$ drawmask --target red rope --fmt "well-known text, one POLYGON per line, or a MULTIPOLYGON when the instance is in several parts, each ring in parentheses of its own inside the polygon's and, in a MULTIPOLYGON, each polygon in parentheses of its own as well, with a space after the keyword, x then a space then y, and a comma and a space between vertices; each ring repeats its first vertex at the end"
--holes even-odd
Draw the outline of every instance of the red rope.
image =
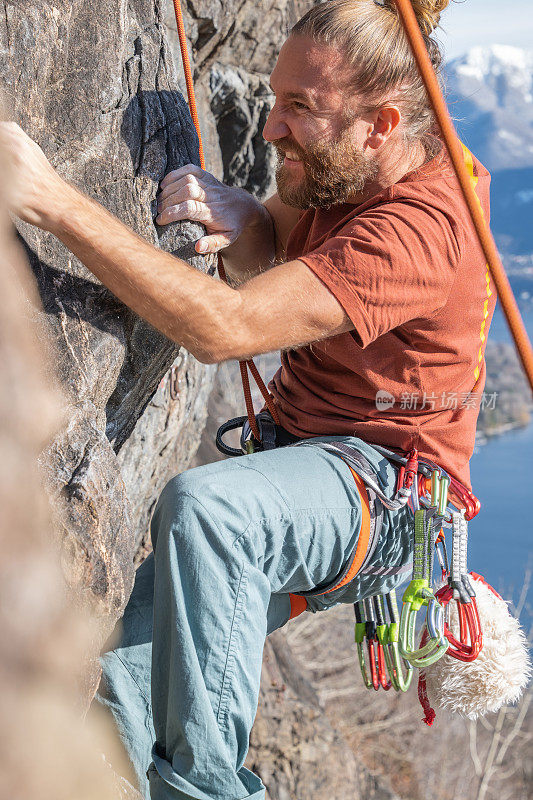
MULTIPOLYGON (((179 41, 191 117, 197 132, 199 141, 199 157, 201 169, 205 169, 205 160, 195 96, 193 78, 187 46, 187 42, 180 0, 173 0, 179 41)), ((260 442, 260 433, 255 416, 248 373, 248 368, 252 374, 270 412, 276 424, 280 424, 279 416, 272 396, 263 381, 252 359, 239 362, 247 415, 251 430, 256 440, 260 442)), ((218 269, 221 279, 227 283, 227 278, 220 253, 218 253, 218 269)))
POLYGON ((481 246, 485 256, 517 350, 530 385, 533 392, 533 351, 511 288, 490 230, 484 219, 482 210, 477 196, 464 163, 463 151, 427 51, 423 36, 410 0, 394 0, 402 23, 444 140, 481 246))

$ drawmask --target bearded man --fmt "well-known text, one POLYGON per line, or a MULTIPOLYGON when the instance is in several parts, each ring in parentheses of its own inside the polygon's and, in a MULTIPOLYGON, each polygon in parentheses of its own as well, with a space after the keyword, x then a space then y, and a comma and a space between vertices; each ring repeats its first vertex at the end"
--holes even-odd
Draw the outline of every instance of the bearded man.
MULTIPOLYGON (((205 223, 206 233, 195 245, 200 253, 221 251, 231 285, 216 280, 142 241, 101 207, 61 181, 37 147, 15 125, 2 126, 2 136, 20 167, 21 183, 14 211, 27 221, 53 232, 119 299, 203 362, 212 363, 282 350, 282 365, 270 384, 280 422, 279 443, 299 442, 297 447, 280 447, 194 469, 172 479, 161 495, 152 520, 153 555, 141 566, 125 616, 120 646, 103 658, 105 682, 100 699, 112 710, 144 793, 155 800, 263 799, 265 790, 259 778, 243 766, 256 709, 265 636, 300 610, 321 611, 339 602, 351 603, 394 586, 407 577, 411 552, 409 508, 383 512, 357 555, 369 506, 365 490, 341 458, 315 445, 339 441, 359 454, 387 497, 395 493, 397 468, 373 446, 382 445, 403 453, 415 448, 467 485, 478 409, 456 399, 483 390, 483 349, 495 298, 450 162, 437 137, 424 90, 392 1, 334 0, 315 7, 298 22, 283 46, 271 78, 275 101, 263 133, 278 152, 277 193, 263 205, 242 190, 228 187, 192 164, 166 175, 159 198, 158 224, 189 218, 205 223)), ((441 57, 430 35, 447 0, 417 0, 413 3, 435 67, 441 57)), ((482 206, 488 215, 488 172, 466 152, 482 206)))

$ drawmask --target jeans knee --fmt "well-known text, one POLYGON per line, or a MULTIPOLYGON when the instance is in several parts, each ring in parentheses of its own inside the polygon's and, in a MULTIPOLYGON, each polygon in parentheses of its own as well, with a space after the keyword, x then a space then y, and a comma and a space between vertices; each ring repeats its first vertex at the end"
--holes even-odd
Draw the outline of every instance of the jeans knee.
POLYGON ((163 537, 181 552, 205 546, 206 540, 216 535, 216 527, 211 522, 206 507, 210 505, 213 492, 210 484, 200 475, 191 475, 197 470, 190 470, 174 477, 167 483, 158 500, 151 522, 151 537, 154 551, 157 555, 158 543, 162 543, 163 537))

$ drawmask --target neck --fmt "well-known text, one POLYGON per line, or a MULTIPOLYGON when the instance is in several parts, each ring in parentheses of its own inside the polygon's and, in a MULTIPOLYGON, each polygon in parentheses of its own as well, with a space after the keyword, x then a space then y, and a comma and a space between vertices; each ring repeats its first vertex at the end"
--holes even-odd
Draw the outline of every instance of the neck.
POLYGON ((384 147, 384 153, 376 155, 379 167, 376 177, 365 185, 363 191, 352 197, 347 201, 358 206, 377 194, 398 182, 408 173, 419 168, 430 159, 422 142, 418 141, 408 148, 398 146, 388 150, 384 147))

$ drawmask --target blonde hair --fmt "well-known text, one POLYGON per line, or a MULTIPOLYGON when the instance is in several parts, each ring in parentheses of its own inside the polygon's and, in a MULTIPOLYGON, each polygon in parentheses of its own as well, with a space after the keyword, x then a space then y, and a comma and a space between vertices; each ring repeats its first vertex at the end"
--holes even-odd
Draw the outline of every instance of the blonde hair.
MULTIPOLYGON (((421 79, 393 0, 328 0, 311 8, 292 28, 291 34, 308 36, 316 42, 336 47, 345 54, 348 67, 347 86, 367 100, 367 110, 374 108, 386 100, 399 102, 404 119, 404 134, 407 141, 422 140, 428 149, 435 143, 433 114, 421 79)), ((411 0, 421 30, 433 65, 438 75, 442 60, 442 56, 438 43, 430 36, 439 23, 441 12, 449 5, 449 0, 411 0)))

